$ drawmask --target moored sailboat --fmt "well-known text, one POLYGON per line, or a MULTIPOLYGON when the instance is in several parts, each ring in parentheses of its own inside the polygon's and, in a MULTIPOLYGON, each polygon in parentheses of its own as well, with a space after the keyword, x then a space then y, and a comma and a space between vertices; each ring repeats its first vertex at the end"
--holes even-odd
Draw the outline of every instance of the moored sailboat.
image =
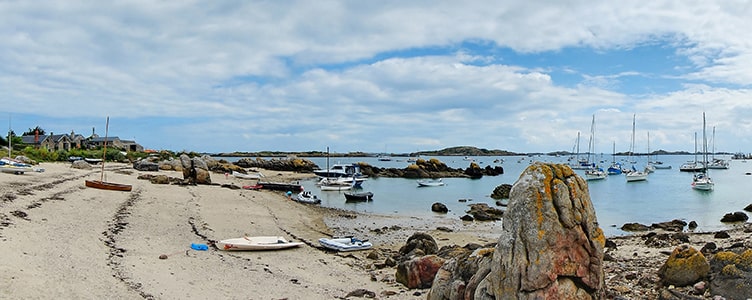
POLYGON ((693 189, 705 191, 713 190, 714 186, 714 182, 710 177, 708 173, 707 164, 707 141, 705 133, 705 113, 703 113, 703 164, 704 168, 703 168, 697 173, 693 176, 693 180, 691 185, 693 189))

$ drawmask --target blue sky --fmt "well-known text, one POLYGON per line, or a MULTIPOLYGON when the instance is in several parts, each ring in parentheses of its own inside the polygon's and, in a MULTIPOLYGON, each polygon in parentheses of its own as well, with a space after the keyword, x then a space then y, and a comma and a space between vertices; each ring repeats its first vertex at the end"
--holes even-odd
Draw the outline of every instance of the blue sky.
POLYGON ((546 152, 572 149, 579 131, 581 148, 586 150, 592 115, 596 115, 595 152, 627 151, 630 146, 632 118, 636 114, 635 151, 647 151, 649 131, 651 149, 694 151, 694 133, 702 134, 702 112, 707 113, 707 135, 716 127, 715 144, 717 151, 752 152, 752 91, 752 31, 752 5, 740 1, 640 1, 591 3, 580 1, 538 1, 500 4, 496 1, 376 1, 237 1, 189 2, 117 1, 106 3, 79 1, 4 1, 0 5, 0 102, 6 111, 0 114, 18 134, 39 125, 48 132, 104 133, 106 116, 110 116, 110 135, 136 140, 147 148, 207 152, 256 151, 354 151, 402 153, 466 145, 519 152, 546 152))

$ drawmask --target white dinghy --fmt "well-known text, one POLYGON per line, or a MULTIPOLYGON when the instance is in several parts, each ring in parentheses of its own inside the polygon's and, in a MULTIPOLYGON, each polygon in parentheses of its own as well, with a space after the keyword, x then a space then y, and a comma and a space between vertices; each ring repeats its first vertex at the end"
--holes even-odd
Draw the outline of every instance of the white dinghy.
POLYGON ((247 237, 227 239, 216 242, 216 247, 221 250, 233 251, 254 250, 276 250, 297 247, 305 244, 301 242, 291 242, 280 236, 247 236, 247 237))
POLYGON ((332 250, 345 252, 348 251, 354 251, 370 249, 373 245, 369 242, 365 240, 360 240, 356 238, 352 237, 346 238, 320 238, 319 243, 324 247, 332 250))

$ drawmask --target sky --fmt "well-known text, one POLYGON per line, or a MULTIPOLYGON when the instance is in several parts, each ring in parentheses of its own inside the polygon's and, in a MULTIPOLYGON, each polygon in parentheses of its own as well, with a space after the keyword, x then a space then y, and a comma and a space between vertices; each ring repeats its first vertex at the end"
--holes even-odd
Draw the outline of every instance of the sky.
POLYGON ((406 153, 464 146, 520 152, 573 151, 579 142, 581 152, 587 151, 592 136, 596 153, 649 150, 694 151, 696 133, 702 149, 703 112, 706 116, 705 136, 710 150, 752 153, 752 3, 744 1, 500 1, 0 1, 0 124, 7 118, 8 127, 18 134, 38 126, 48 133, 98 133, 138 142, 147 149, 202 152, 309 151, 406 153))

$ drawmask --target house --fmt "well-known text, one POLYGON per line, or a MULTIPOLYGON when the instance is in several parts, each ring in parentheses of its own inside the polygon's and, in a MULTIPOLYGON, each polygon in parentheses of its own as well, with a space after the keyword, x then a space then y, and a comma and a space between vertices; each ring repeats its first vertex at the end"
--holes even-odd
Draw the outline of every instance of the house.
MULTIPOLYGON (((145 150, 142 146, 131 140, 122 140, 118 137, 108 137, 106 140, 108 148, 109 147, 117 148, 128 152, 135 151, 139 152, 145 150)), ((90 148, 98 148, 104 146, 105 138, 94 135, 86 140, 87 146, 90 148)))
POLYGON ((30 145, 36 148, 44 148, 53 151, 60 151, 58 150, 67 151, 77 148, 81 148, 84 138, 82 135, 71 132, 71 134, 53 134, 52 132, 48 135, 28 135, 22 136, 22 142, 27 145, 30 145))
MULTIPOLYGON (((37 149, 42 148, 52 151, 68 151, 72 149, 95 149, 104 145, 105 139, 93 133, 87 138, 72 131, 70 134, 60 134, 56 135, 52 133, 48 135, 28 135, 22 136, 22 142, 37 149)), ((106 139, 108 147, 116 148, 126 151, 142 151, 145 149, 142 146, 131 140, 121 140, 117 137, 110 137, 106 139)))

